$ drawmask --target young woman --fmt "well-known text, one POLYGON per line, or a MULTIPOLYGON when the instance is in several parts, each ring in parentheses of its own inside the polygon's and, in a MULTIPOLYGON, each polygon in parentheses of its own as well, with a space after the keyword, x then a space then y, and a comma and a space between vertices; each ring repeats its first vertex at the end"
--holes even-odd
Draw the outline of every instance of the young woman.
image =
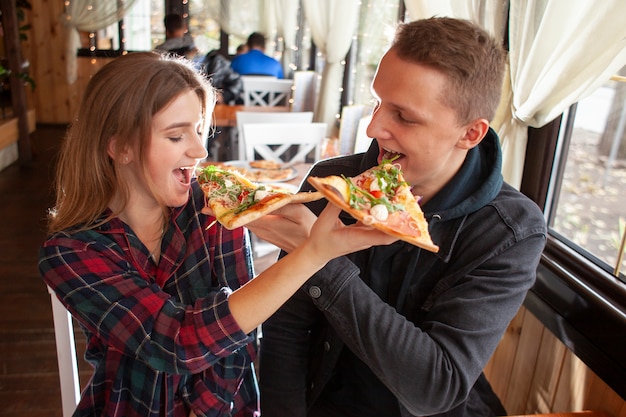
POLYGON ((41 247, 39 267, 44 280, 84 328, 87 338, 87 357, 95 372, 82 394, 75 416, 231 416, 258 416, 258 395, 253 362, 256 354, 255 329, 301 286, 313 274, 333 258, 377 244, 390 244, 394 239, 363 226, 346 227, 337 219, 339 209, 329 208, 314 225, 308 240, 252 281, 253 271, 247 233, 242 228, 230 231, 214 223, 214 218, 204 212, 204 195, 192 175, 198 162, 207 156, 204 144, 215 99, 213 89, 189 62, 150 52, 126 54, 103 67, 90 81, 77 116, 61 148, 56 181, 57 202, 50 215, 49 238, 41 247))

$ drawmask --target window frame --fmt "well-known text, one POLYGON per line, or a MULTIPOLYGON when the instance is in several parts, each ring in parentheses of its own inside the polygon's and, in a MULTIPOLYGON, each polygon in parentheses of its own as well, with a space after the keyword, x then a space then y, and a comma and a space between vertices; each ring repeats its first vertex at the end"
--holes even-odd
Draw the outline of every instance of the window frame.
MULTIPOLYGON (((539 320, 593 371, 619 395, 626 399, 626 355, 623 350, 626 340, 626 285, 607 268, 578 252, 573 244, 548 227, 548 238, 537 272, 537 281, 529 292, 524 304, 539 320)), ((550 181, 553 174, 554 161, 560 157, 557 153, 560 128, 571 129, 567 123, 562 127, 564 117, 560 116, 542 128, 529 128, 523 178, 520 190, 532 199, 545 211, 548 202, 550 181)))

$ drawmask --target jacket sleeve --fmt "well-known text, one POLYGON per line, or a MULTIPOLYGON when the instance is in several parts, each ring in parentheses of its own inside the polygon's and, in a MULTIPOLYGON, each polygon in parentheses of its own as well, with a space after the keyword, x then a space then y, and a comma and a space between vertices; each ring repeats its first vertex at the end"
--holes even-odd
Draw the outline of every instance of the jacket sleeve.
POLYGON ((416 415, 431 415, 449 410, 464 400, 492 354, 508 324, 520 307, 527 291, 534 281, 535 271, 544 242, 543 236, 535 235, 523 240, 469 270, 459 270, 454 280, 448 279, 441 282, 440 293, 430 302, 421 325, 417 326, 380 299, 357 275, 341 273, 348 261, 344 258, 334 260, 305 284, 303 290, 320 310, 348 347, 369 366, 409 412, 416 415))

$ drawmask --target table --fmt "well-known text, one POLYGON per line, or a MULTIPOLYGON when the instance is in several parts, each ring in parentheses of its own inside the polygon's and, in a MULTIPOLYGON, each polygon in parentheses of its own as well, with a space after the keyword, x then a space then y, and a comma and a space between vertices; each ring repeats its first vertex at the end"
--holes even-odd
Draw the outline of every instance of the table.
POLYGON ((214 151, 209 145, 209 150, 211 154, 215 153, 212 157, 218 161, 222 161, 236 159, 238 154, 236 145, 237 143, 237 132, 234 128, 237 124, 236 113, 240 111, 255 112, 286 112, 290 111, 290 106, 276 106, 272 107, 216 104, 213 115, 213 125, 215 128, 215 136, 213 142, 214 151))

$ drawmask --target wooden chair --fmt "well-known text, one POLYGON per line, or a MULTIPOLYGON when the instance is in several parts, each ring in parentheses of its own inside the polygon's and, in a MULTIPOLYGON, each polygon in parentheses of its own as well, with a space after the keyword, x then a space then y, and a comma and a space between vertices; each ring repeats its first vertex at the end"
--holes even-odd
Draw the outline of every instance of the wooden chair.
POLYGON ((246 159, 245 144, 245 138, 243 130, 243 126, 248 123, 311 123, 313 120, 313 112, 265 112, 243 111, 236 112, 237 129, 238 159, 242 160, 246 159))
POLYGON ((52 289, 48 287, 51 299, 57 355, 60 382, 62 405, 63 417, 71 417, 75 410, 80 398, 80 385, 72 316, 58 298, 52 289))
POLYGON ((306 162, 304 161, 314 162, 320 159, 322 143, 326 136, 327 123, 248 123, 243 125, 243 135, 245 142, 245 159, 249 161, 257 159, 262 159, 285 163, 306 162), (298 148, 295 154, 291 154, 294 148, 298 148))
POLYGON ((242 76, 244 89, 243 96, 245 106, 261 106, 268 107, 289 105, 292 93, 293 81, 286 79, 278 79, 271 77, 242 76))

